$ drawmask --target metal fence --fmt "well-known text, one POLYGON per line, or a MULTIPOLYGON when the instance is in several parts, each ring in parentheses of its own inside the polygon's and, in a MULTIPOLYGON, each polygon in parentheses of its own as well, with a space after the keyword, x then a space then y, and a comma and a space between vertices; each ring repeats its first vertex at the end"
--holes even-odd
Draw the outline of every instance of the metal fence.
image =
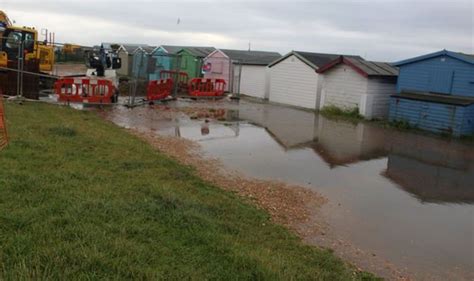
POLYGON ((227 58, 214 58, 207 60, 189 56, 182 56, 177 54, 157 53, 149 53, 142 49, 138 49, 132 54, 122 54, 118 56, 122 59, 122 68, 116 72, 124 83, 121 83, 121 95, 130 95, 134 93, 138 96, 144 96, 146 92, 146 86, 149 81, 172 78, 174 82, 173 96, 186 95, 188 83, 194 78, 222 79, 226 81, 225 91, 231 93, 240 93, 240 88, 241 72, 242 66, 239 61, 230 60, 227 58))
MULTIPOLYGON (((240 93, 241 65, 238 61, 230 60, 226 58, 214 58, 207 60, 201 57, 196 57, 188 55, 148 52, 139 47, 134 53, 113 53, 120 58, 122 63, 120 69, 116 69, 119 84, 117 85, 121 96, 129 96, 132 104, 136 97, 142 97, 146 96, 149 81, 169 78, 173 79, 172 97, 185 96, 189 87, 189 82, 194 78, 222 79, 226 82, 225 91, 231 93, 240 93)), ((0 67, 0 89, 6 95, 14 95, 38 100, 41 91, 53 89, 54 81, 60 77, 73 76, 85 76, 87 72, 86 59, 91 52, 99 52, 95 49, 76 45, 27 40, 10 42, 16 48, 13 53, 10 45, 9 61, 7 65, 0 67), (32 44, 39 48, 40 53, 39 58, 31 59, 31 48, 32 44), (53 50, 52 57, 46 54, 46 47, 53 50), (74 71, 76 67, 81 70, 74 71), (45 49, 42 53, 40 48, 45 49)))
POLYGON ((55 43, 40 41, 36 41, 19 37, 10 36, 6 37, 0 37, 0 51, 4 51, 7 55, 6 57, 0 57, 0 88, 4 95, 26 97, 24 98, 38 99, 41 90, 52 88, 54 80, 63 75, 73 75, 76 73, 86 74, 85 59, 88 53, 93 48, 79 46, 66 52, 64 47, 71 44, 55 43), (64 68, 68 68, 64 73, 60 73, 64 68), (79 69, 74 72, 74 68, 79 69))

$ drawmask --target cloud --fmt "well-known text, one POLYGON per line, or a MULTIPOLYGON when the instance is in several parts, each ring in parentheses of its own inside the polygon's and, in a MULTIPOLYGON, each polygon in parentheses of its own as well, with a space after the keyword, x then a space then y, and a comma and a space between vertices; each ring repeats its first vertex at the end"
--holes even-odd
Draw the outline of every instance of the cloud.
POLYGON ((1 0, 3 9, 21 25, 31 25, 55 31, 57 40, 91 45, 103 42, 146 43, 152 45, 170 44, 212 46, 224 48, 246 49, 251 41, 252 48, 276 51, 283 53, 293 50, 358 54, 371 59, 392 61, 445 48, 460 51, 474 53, 474 9, 472 0, 438 1, 415 0, 411 1, 374 0, 354 1, 335 0, 331 1, 169 1, 165 2, 149 1, 92 1, 88 0, 52 1, 1 0))

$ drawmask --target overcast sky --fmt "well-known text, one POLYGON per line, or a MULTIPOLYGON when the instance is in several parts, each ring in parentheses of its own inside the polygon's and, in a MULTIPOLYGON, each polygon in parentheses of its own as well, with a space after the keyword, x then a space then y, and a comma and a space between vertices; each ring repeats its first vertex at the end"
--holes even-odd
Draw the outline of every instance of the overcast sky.
POLYGON ((258 1, 152 1, 64 0, 60 1, 36 0, 0 0, 0 9, 5 10, 11 19, 16 21, 16 25, 34 26, 39 29, 44 28, 54 31, 58 42, 69 42, 87 45, 96 45, 103 42, 140 43, 152 45, 184 45, 213 46, 220 48, 247 49, 250 41, 252 49, 277 51, 283 54, 293 50, 333 53, 356 54, 372 60, 394 61, 442 49, 474 53, 474 0, 376 0, 354 1, 331 0, 323 1, 270 1, 266 0, 258 1))

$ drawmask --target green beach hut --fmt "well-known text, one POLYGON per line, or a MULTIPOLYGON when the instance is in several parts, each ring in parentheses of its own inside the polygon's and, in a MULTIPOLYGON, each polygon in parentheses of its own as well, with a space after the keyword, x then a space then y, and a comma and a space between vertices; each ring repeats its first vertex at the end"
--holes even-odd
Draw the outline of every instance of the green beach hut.
POLYGON ((202 77, 202 65, 203 59, 216 50, 214 47, 185 47, 177 53, 180 66, 180 71, 186 72, 190 78, 198 77, 202 77))

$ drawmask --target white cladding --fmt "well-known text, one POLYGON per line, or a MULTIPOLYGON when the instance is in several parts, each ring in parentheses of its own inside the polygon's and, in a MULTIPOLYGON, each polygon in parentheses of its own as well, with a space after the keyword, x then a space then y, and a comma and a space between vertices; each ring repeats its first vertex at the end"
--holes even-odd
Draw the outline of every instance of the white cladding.
POLYGON ((389 100, 390 95, 396 93, 396 85, 394 80, 381 77, 368 78, 358 73, 348 65, 343 64, 339 64, 323 74, 324 78, 322 89, 320 108, 327 106, 334 106, 345 109, 349 109, 358 108, 361 115, 369 119, 374 118, 382 118, 388 116, 389 100))
POLYGON ((318 92, 320 93, 321 83, 318 83, 319 74, 312 68, 295 56, 292 55, 269 68, 270 74, 269 101, 274 102, 312 109, 317 109, 319 100, 318 92))
POLYGON ((267 98, 268 84, 268 80, 269 76, 268 73, 268 69, 266 66, 250 65, 242 65, 241 75, 240 80, 240 93, 246 95, 262 99, 267 98))

